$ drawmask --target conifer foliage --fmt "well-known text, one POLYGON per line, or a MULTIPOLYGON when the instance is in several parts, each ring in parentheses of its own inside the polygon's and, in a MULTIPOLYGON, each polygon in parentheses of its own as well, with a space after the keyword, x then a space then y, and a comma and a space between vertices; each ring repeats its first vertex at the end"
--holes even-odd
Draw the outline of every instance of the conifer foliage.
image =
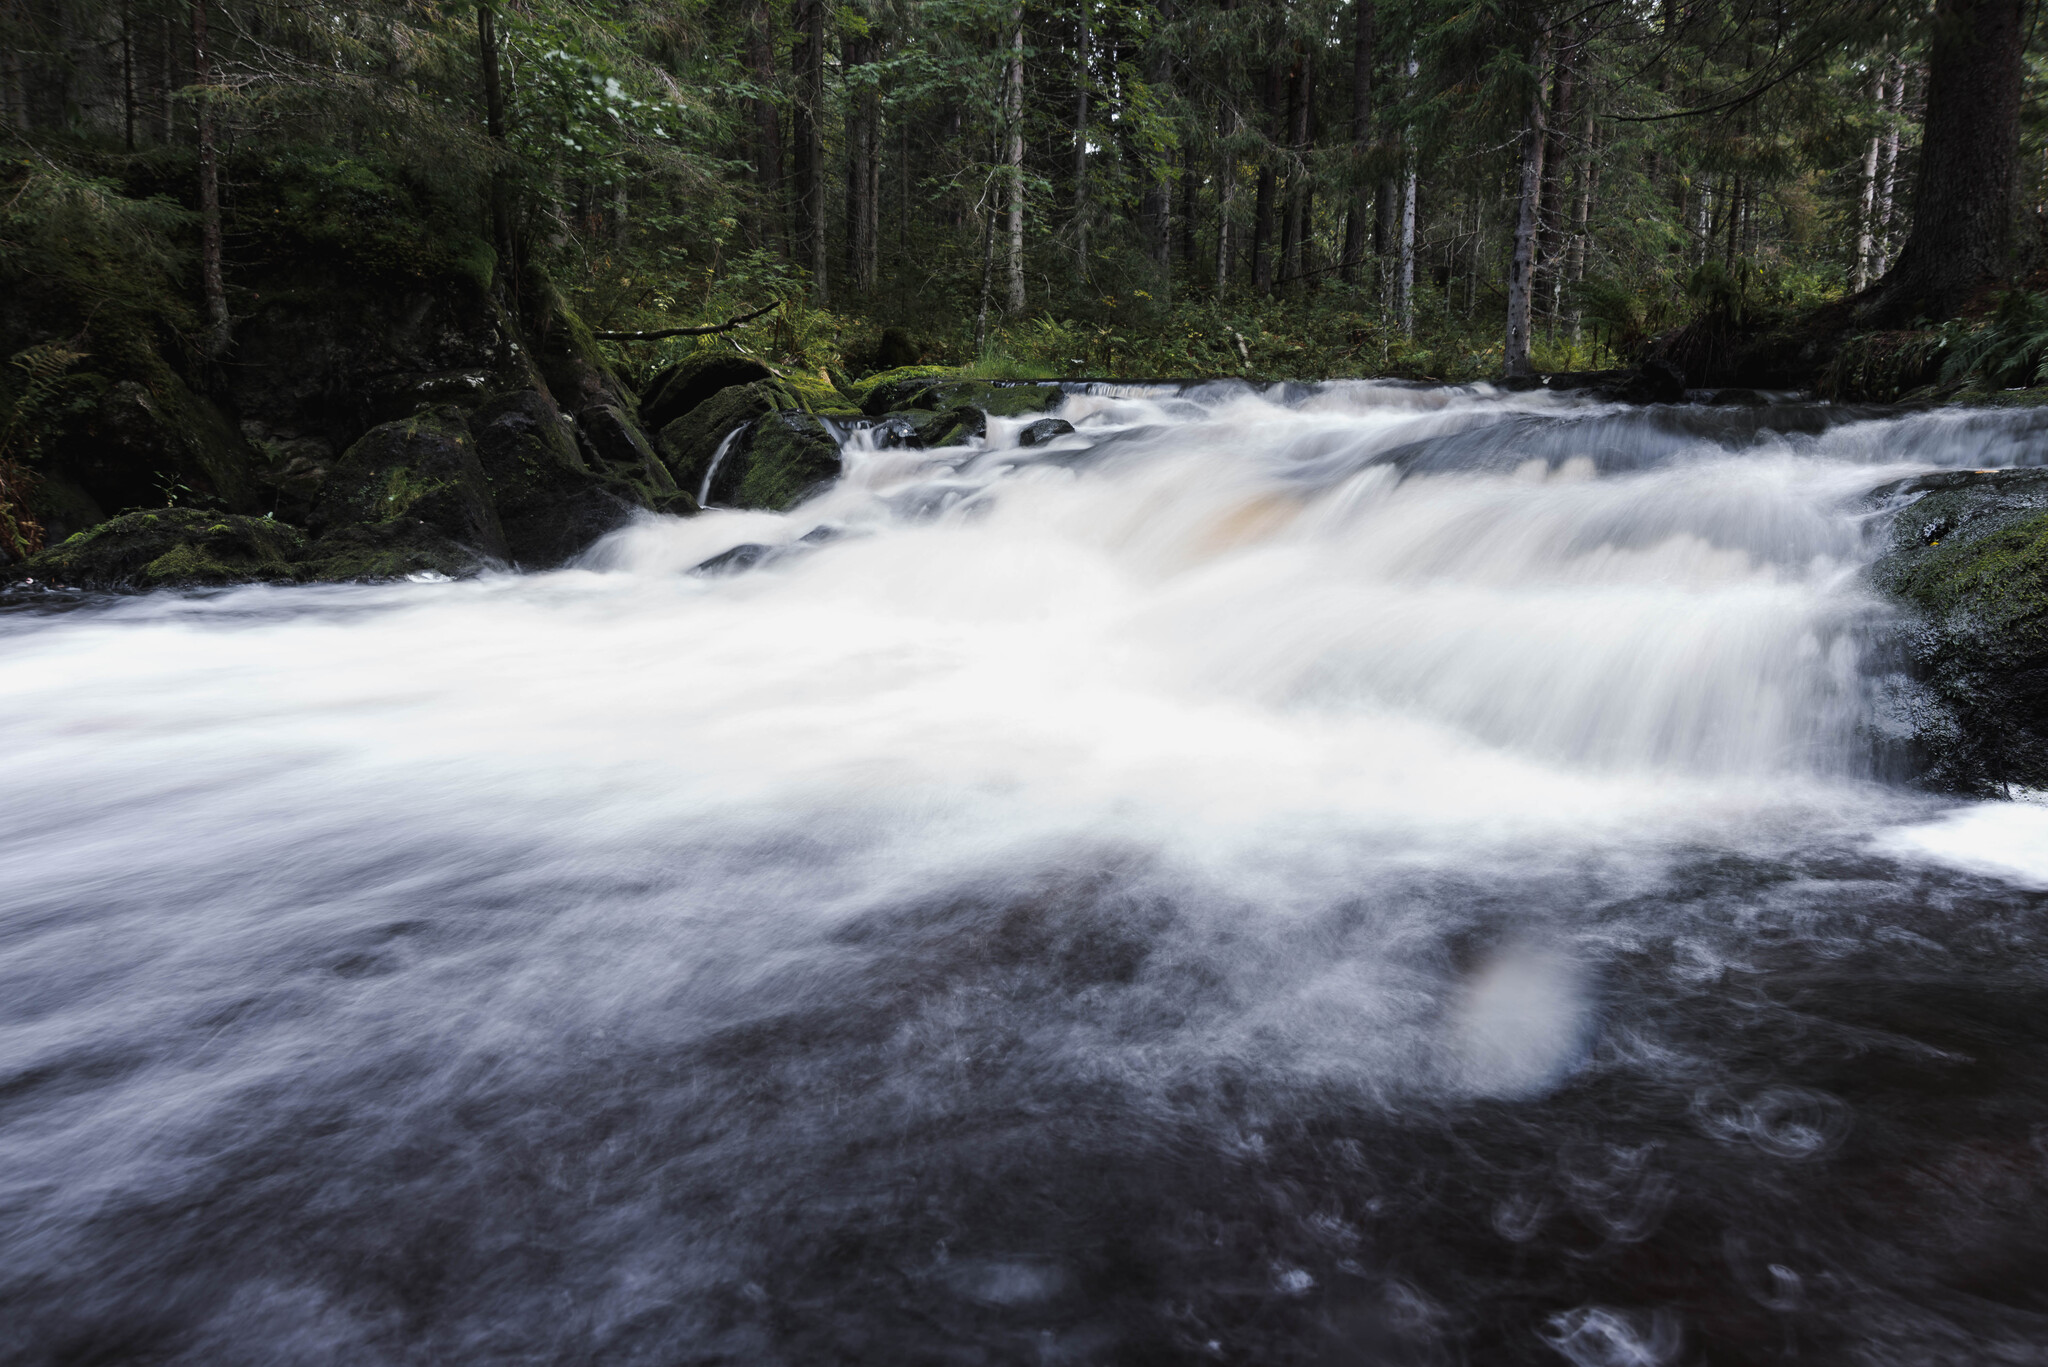
POLYGON ((2035 267, 2048 200, 2031 41, 2019 0, 1651 0, 603 0, 15 0, 0 11, 0 117, 9 149, 0 183, 0 273, 69 268, 124 309, 167 293, 155 316, 207 364, 231 360, 248 269, 268 248, 258 206, 317 231, 354 212, 374 249, 471 261, 509 292, 540 266, 603 332, 658 333, 733 317, 778 298, 788 305, 745 337, 817 364, 871 362, 885 330, 928 360, 1002 351, 1054 370, 1472 373, 1599 365, 1635 357, 1651 337, 1714 311, 1787 311, 1863 291, 1872 324, 1938 320, 2035 267), (96 195, 96 227, 71 235, 18 205, 96 195), (115 283, 76 257, 121 232, 149 243, 115 283), (414 239, 376 214, 375 202, 404 203, 414 239))

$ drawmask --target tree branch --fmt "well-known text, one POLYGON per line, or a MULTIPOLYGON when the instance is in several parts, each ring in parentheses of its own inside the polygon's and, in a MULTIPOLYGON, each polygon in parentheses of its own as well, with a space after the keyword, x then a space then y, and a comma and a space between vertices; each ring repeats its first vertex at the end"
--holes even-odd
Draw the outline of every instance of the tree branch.
POLYGON ((733 330, 770 312, 781 305, 782 300, 775 300, 762 307, 719 324, 640 332, 593 331, 591 335, 597 340, 612 341, 651 341, 683 336, 701 336, 718 334, 733 330))

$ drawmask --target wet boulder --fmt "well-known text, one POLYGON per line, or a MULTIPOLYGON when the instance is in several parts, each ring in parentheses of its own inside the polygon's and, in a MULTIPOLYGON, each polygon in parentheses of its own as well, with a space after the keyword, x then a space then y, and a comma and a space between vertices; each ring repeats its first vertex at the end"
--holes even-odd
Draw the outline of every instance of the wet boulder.
POLYGON ((719 487, 710 490, 704 501, 726 501, 720 494, 729 492, 733 482, 720 451, 730 454, 729 437, 735 445, 738 433, 759 418, 782 407, 781 397, 769 382, 760 381, 721 390, 687 414, 662 428, 657 439, 659 449, 680 488, 697 495, 704 487, 715 460, 718 465, 719 487))
POLYGON ((305 551, 305 537, 289 525, 268 519, 181 507, 129 513, 77 534, 35 556, 0 571, 11 582, 100 590, 143 590, 171 586, 197 586, 290 581, 299 576, 294 561, 305 551))
POLYGON ((324 483, 307 526, 318 535, 352 524, 374 525, 401 519, 420 522, 453 542, 489 558, 505 559, 509 552, 478 457, 475 440, 460 410, 444 408, 373 428, 342 455, 324 483))
POLYGON ((1028 424, 1019 434, 1019 445, 1026 447, 1032 447, 1048 443, 1062 436, 1074 433, 1075 429, 1072 423, 1063 419, 1043 418, 1028 424))
POLYGON ((308 546, 293 571, 300 582, 370 582, 430 575, 460 579, 500 565, 423 521, 405 516, 373 524, 352 524, 331 530, 308 546))
POLYGON ((625 521, 643 500, 630 485, 591 470, 582 457, 569 422, 543 392, 526 390, 499 396, 483 405, 470 419, 479 463, 512 560, 527 568, 547 568, 561 564, 625 521))
POLYGON ((594 405, 586 407, 576 418, 577 432, 596 469, 625 479, 642 489, 643 501, 660 500, 678 492, 680 487, 637 423, 621 409, 612 405, 594 405))
POLYGON ((681 490, 694 494, 707 490, 706 501, 730 506, 781 507, 800 490, 838 470, 837 444, 820 419, 855 419, 860 415, 825 381, 810 376, 792 375, 725 388, 661 430, 657 446, 681 490), (752 461, 755 428, 768 429, 761 421, 776 412, 789 415, 781 429, 768 432, 759 466, 752 461), (812 472, 795 490, 787 486, 801 468, 812 472))
POLYGON ((780 410, 757 420, 747 433, 733 475, 731 503, 739 507, 779 510, 791 506, 815 487, 837 478, 841 465, 838 442, 817 416, 808 413, 780 410))
POLYGON ((1888 549, 1872 568, 1873 581, 1902 611, 1891 641, 1894 670, 1887 683, 1880 724, 1900 764, 1937 789, 1980 795, 1999 795, 2013 788, 2048 789, 2048 469, 1944 472, 1898 482, 1873 492, 1874 505, 1888 513, 1888 549))

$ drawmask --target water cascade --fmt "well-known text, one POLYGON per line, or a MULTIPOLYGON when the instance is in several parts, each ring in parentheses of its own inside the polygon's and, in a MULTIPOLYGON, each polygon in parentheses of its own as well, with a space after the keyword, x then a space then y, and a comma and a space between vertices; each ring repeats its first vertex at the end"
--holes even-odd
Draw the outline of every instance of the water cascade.
POLYGON ((1003 418, 969 446, 913 451, 848 434, 843 477, 791 511, 642 519, 548 575, 91 599, 0 614, 0 887, 0 1360, 27 1363, 1660 1363, 2040 1360, 2048 1339, 2038 1260, 2048 1233, 2048 806, 1948 802, 1892 782, 1875 724, 1871 649, 1891 611, 1866 585, 1876 486, 1930 469, 2033 463, 2045 422, 2025 414, 1880 415, 1812 404, 1624 409, 1566 396, 1369 384, 1219 385, 1071 387, 1059 412, 1077 431, 1026 449, 1003 418), (764 548, 744 573, 691 572, 741 544, 764 548))

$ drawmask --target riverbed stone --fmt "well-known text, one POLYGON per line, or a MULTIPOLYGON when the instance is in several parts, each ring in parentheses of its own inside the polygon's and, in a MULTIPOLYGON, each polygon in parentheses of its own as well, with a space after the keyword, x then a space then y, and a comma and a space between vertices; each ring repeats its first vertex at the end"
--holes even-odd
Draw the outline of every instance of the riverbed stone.
POLYGON ((275 520, 189 508, 168 508, 128 513, 75 535, 3 571, 8 581, 97 590, 137 590, 171 586, 198 586, 293 580, 297 574, 292 562, 303 551, 306 538, 296 529, 275 520))
POLYGON ((1883 720, 1904 741, 1905 765, 1934 788, 1979 796, 2003 795, 2014 789, 2048 789, 2048 469, 1943 472, 1889 484, 1871 495, 1877 506, 1889 510, 1889 548, 1872 568, 1872 580, 1900 609, 1901 617, 1891 641, 1897 663, 1883 720))
POLYGON ((510 555, 478 457, 476 442, 460 409, 442 408, 373 428, 343 454, 324 482, 307 526, 318 535, 352 524, 372 525, 403 518, 421 522, 452 541, 490 558, 503 559, 510 555))

